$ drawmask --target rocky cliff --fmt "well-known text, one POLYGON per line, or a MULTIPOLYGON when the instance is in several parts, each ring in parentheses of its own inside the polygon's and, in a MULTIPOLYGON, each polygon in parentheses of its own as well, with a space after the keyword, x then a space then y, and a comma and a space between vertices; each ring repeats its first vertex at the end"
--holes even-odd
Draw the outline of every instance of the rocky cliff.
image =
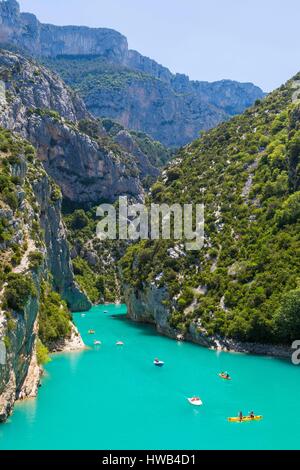
POLYGON ((142 66, 147 62, 143 60, 137 69, 130 63, 117 63, 108 62, 101 57, 85 56, 63 56, 61 57, 44 59, 43 62, 58 73, 68 84, 78 91, 84 100, 89 111, 99 117, 108 117, 116 120, 127 128, 145 132, 155 139, 170 147, 177 147, 185 144, 196 138, 201 130, 207 130, 241 112, 258 98, 262 98, 264 94, 259 88, 250 83, 240 83, 228 80, 212 83, 191 81, 184 75, 174 75, 166 72, 164 68, 159 72, 161 66, 155 67, 152 76, 149 71, 149 67, 144 71, 142 66))
POLYGON ((40 23, 36 17, 32 14, 26 13, 21 13, 18 2, 14 0, 0 1, 0 24, 1 28, 0 41, 2 45, 6 47, 12 45, 16 47, 21 51, 36 56, 55 56, 64 54, 81 55, 89 54, 98 55, 112 61, 123 61, 128 49, 126 38, 119 33, 113 30, 104 28, 95 29, 73 26, 59 27, 52 25, 40 23))
POLYGON ((0 125, 19 133, 35 146, 39 158, 44 164, 45 168, 61 188, 64 197, 72 203, 90 205, 95 205, 104 200, 114 201, 120 194, 127 194, 138 199, 142 198, 143 190, 141 180, 148 175, 157 175, 158 171, 145 156, 130 153, 131 149, 128 141, 118 139, 119 144, 108 135, 102 125, 89 114, 80 98, 66 86, 58 76, 16 53, 0 50, 0 77, 5 89, 5 96, 0 105, 0 125))
MULTIPOLYGON (((0 367, 0 421, 5 420, 12 409, 15 400, 35 395, 38 387, 40 372, 38 336, 42 321, 40 315, 43 300, 42 294, 47 284, 49 292, 55 290, 57 298, 65 300, 72 311, 88 310, 92 306, 87 297, 76 284, 70 261, 69 252, 64 225, 60 215, 61 198, 59 189, 48 177, 41 163, 36 160, 33 147, 9 132, 0 128, 0 250, 1 254, 0 269, 0 338, 1 348, 5 347, 5 357, 1 356, 0 367)), ((65 336, 74 335, 69 318, 64 309, 58 308, 56 314, 65 325, 65 336)), ((54 314, 47 307, 46 316, 54 314)), ((56 336, 52 326, 51 335, 56 336)), ((58 332, 57 338, 63 339, 58 332)))
POLYGON ((103 28, 94 29, 85 27, 59 27, 40 23, 34 15, 20 12, 18 3, 14 0, 0 2, 0 44, 6 47, 13 47, 27 54, 42 59, 62 76, 67 83, 75 87, 84 99, 89 110, 96 116, 114 118, 125 127, 144 132, 168 146, 181 146, 196 138, 200 130, 206 130, 242 111, 263 95, 262 90, 250 83, 240 83, 228 80, 212 83, 193 81, 183 74, 173 74, 165 67, 135 51, 129 50, 126 38, 115 31, 103 28))

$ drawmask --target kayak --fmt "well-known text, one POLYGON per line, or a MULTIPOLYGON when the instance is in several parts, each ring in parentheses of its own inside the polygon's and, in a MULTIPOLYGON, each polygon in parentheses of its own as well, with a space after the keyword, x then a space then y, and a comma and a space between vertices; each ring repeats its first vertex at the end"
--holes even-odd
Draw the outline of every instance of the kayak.
POLYGON ((164 365, 164 362, 162 361, 155 361, 152 363, 156 366, 161 367, 164 365))
POLYGON ((195 406, 199 406, 203 405, 203 403, 200 398, 196 397, 191 397, 193 398, 187 398, 187 399, 191 405, 195 406))
POLYGON ((219 377, 225 380, 231 380, 231 377, 227 377, 221 374, 219 374, 219 377))
POLYGON ((252 418, 248 416, 243 417, 241 421, 239 417, 229 417, 228 420, 230 422, 246 422, 255 421, 259 421, 263 419, 263 416, 259 415, 257 415, 252 418))

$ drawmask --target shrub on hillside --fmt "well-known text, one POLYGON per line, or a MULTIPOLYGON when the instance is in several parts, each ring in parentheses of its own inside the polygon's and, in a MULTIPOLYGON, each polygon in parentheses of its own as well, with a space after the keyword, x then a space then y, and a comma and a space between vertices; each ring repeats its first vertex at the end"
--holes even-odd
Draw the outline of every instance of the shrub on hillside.
POLYGON ((19 312, 23 311, 30 297, 37 296, 33 281, 30 275, 25 276, 21 274, 10 274, 7 281, 8 285, 5 290, 4 297, 4 307, 19 312))

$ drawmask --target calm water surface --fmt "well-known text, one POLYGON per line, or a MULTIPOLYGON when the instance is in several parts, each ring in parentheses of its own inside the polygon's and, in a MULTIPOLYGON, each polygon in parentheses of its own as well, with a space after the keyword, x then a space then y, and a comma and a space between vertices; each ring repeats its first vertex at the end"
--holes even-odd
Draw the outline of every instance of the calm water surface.
POLYGON ((214 352, 192 344, 177 342, 156 334, 152 327, 132 323, 124 318, 126 306, 113 306, 94 307, 85 317, 75 313, 74 318, 86 344, 92 346, 90 350, 77 353, 53 355, 52 362, 46 366, 46 374, 37 399, 17 404, 14 413, 7 423, 0 426, 0 449, 185 449, 300 449, 300 368, 292 365, 288 362, 269 358, 214 352), (241 409, 245 414, 251 410, 264 415, 264 421, 247 423, 228 423, 226 418, 237 414, 241 409), (198 394, 204 402, 203 407, 195 408, 188 403, 186 398, 198 394), (221 380, 217 374, 223 370, 228 370, 234 379, 230 382, 221 380), (165 361, 163 369, 153 366, 155 356, 165 361), (123 347, 115 346, 118 339, 125 343, 123 347), (95 340, 101 340, 102 346, 93 346, 95 340), (89 328, 97 331, 94 336, 88 334, 89 328))

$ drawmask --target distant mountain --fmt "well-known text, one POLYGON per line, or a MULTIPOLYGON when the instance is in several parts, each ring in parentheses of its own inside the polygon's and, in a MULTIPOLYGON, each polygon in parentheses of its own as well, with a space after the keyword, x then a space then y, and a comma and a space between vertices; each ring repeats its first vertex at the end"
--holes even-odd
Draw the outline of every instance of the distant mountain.
POLYGON ((243 83, 227 80, 212 83, 193 81, 183 74, 172 74, 167 68, 136 52, 128 49, 127 38, 112 29, 69 26, 62 27, 40 23, 34 15, 20 12, 18 2, 14 0, 0 1, 0 43, 5 47, 14 47, 30 55, 45 60, 47 64, 60 74, 67 83, 77 89, 85 101, 89 111, 98 117, 108 117, 116 120, 125 127, 144 132, 168 146, 181 146, 196 138, 200 130, 206 130, 242 111, 264 95, 261 89, 250 83, 243 83))

